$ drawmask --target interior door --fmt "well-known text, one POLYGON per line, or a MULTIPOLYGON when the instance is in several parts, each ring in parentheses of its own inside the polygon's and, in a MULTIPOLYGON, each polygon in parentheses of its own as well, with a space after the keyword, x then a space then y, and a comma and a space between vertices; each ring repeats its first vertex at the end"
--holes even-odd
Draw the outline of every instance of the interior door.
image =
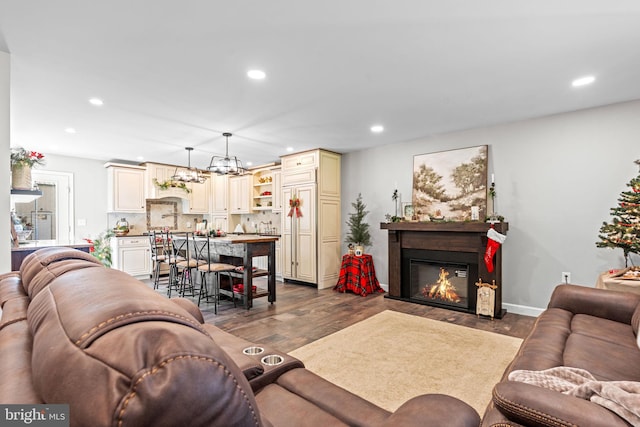
POLYGON ((75 237, 72 225, 74 216, 73 207, 73 191, 72 184, 74 176, 70 173, 32 170, 32 181, 43 188, 43 196, 30 203, 16 203, 16 212, 27 219, 34 228, 31 239, 44 240, 57 240, 61 242, 73 242, 75 237))

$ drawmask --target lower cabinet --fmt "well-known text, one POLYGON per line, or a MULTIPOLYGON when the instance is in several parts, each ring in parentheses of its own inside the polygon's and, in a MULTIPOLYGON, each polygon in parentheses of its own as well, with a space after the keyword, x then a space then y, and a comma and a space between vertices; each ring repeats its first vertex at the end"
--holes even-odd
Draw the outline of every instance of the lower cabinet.
POLYGON ((152 269, 149 241, 146 236, 140 236, 138 237, 115 237, 111 238, 112 260, 112 268, 125 272, 133 276, 150 276, 152 269))

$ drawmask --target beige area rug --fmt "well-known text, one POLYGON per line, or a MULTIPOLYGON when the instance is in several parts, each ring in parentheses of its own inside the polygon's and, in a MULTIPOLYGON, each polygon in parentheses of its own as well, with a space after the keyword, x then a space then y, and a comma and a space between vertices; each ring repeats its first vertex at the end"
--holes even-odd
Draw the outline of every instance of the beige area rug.
POLYGON ((491 399, 492 388, 500 379, 509 362, 513 359, 521 343, 521 339, 387 310, 289 353, 302 361, 308 369, 326 379, 368 400, 385 409, 393 412, 404 402, 417 395, 431 393, 440 393, 455 396, 473 407, 482 415, 491 399))

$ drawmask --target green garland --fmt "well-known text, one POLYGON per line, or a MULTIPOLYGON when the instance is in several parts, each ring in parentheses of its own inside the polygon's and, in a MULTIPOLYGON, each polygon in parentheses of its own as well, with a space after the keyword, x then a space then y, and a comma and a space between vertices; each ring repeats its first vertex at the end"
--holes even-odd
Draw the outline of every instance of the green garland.
POLYGON ((161 183, 156 179, 154 177, 153 181, 155 185, 159 188, 163 190, 166 190, 172 188, 179 188, 183 190, 188 193, 191 193, 191 191, 186 185, 184 182, 178 182, 171 180, 167 180, 161 183))

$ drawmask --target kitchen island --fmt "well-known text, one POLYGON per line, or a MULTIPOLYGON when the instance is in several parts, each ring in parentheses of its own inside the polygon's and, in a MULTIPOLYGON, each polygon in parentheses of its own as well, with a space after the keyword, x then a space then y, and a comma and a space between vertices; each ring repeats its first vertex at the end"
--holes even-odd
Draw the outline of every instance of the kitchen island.
MULTIPOLYGON (((244 307, 250 310, 254 298, 267 296, 270 303, 276 302, 276 274, 275 243, 280 237, 276 235, 242 234, 229 234, 222 237, 210 237, 210 252, 216 255, 219 261, 238 266, 236 271, 231 272, 231 275, 242 279, 244 289, 242 295, 244 307), (252 293, 253 278, 258 276, 267 276, 267 290, 257 290, 252 293), (255 271, 253 267, 253 257, 267 256, 267 270, 255 271)), ((239 294, 233 292, 233 283, 230 283, 230 289, 220 289, 220 293, 234 298, 239 294)), ((176 240, 185 239, 178 232, 171 236, 176 240)), ((202 241, 207 238, 195 236, 195 242, 202 241)), ((191 256, 195 256, 195 249, 190 249, 191 256)))
POLYGON ((23 260, 30 254, 39 249, 50 247, 67 247, 77 249, 89 253, 90 249, 93 245, 83 240, 72 242, 60 240, 30 240, 21 242, 16 246, 12 246, 11 251, 11 270, 15 272, 19 270, 23 260))
POLYGON ((276 302, 276 278, 275 243, 278 239, 278 236, 249 235, 242 235, 238 234, 212 238, 212 251, 215 251, 218 255, 238 258, 242 258, 242 271, 237 273, 242 275, 243 285, 244 283, 243 298, 244 306, 247 310, 252 307, 253 298, 263 296, 267 296, 270 303, 276 302), (253 268, 253 258, 259 256, 268 256, 268 268, 266 273, 267 279, 267 294, 253 293, 252 289, 254 273, 253 268))

